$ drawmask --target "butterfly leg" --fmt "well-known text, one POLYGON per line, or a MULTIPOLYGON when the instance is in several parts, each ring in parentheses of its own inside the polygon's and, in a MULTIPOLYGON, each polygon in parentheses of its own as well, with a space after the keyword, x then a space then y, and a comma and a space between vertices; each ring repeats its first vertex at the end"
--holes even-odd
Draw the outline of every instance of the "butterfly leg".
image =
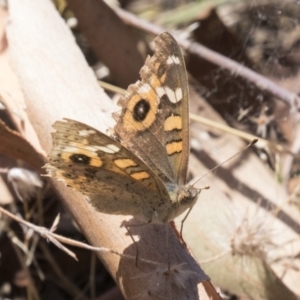
POLYGON ((134 239, 134 238, 129 229, 129 227, 135 227, 148 225, 151 222, 147 222, 149 223, 139 224, 125 225, 125 229, 126 228, 128 233, 132 240, 136 248, 136 255, 135 264, 138 269, 138 260, 139 254, 137 242, 134 239))
MULTIPOLYGON (((139 256, 138 247, 136 241, 135 242, 134 238, 129 229, 129 226, 128 225, 124 227, 126 228, 126 229, 134 244, 136 248, 136 255, 135 264, 138 269, 138 263, 137 265, 138 261, 138 254, 139 256)), ((132 224, 131 226, 133 226, 132 224)))
POLYGON ((169 223, 167 223, 165 224, 166 236, 166 241, 167 253, 168 269, 168 273, 170 273, 170 264, 171 266, 170 259, 170 254, 169 239, 169 223))
POLYGON ((183 230, 183 226, 185 221, 190 213, 193 207, 194 206, 191 206, 188 211, 184 218, 183 218, 181 222, 180 235, 183 240, 182 234, 183 230))

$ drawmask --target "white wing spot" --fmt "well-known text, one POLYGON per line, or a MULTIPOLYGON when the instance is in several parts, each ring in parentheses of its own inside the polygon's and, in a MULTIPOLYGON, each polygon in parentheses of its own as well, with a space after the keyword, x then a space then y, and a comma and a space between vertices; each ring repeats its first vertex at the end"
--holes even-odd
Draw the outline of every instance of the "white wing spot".
POLYGON ((92 146, 94 147, 98 150, 102 151, 106 153, 115 153, 119 151, 121 149, 115 145, 111 144, 109 144, 105 146, 92 146))
POLYGON ((157 95, 161 98, 165 93, 165 89, 162 87, 157 87, 156 90, 157 95))
POLYGON ((177 88, 174 92, 171 88, 167 87, 158 87, 157 86, 156 91, 157 94, 160 98, 166 94, 170 102, 175 103, 177 103, 181 101, 183 96, 182 94, 182 90, 181 88, 177 88))
POLYGON ((97 157, 97 153, 95 153, 95 148, 94 148, 90 146, 83 146, 80 144, 74 143, 74 145, 63 147, 61 148, 61 152, 64 153, 76 154, 81 154, 86 155, 90 157, 97 157))
POLYGON ((71 146, 67 146, 65 147, 61 147, 61 152, 66 152, 75 153, 79 153, 79 151, 78 147, 74 146, 75 147, 71 146))
POLYGON ((90 146, 85 145, 83 148, 83 149, 91 152, 95 152, 97 146, 90 145, 90 146))
POLYGON ((175 103, 177 103, 178 102, 176 96, 175 92, 170 88, 169 87, 165 87, 166 94, 170 102, 175 103))
POLYGON ((167 60, 167 64, 170 64, 168 65, 173 64, 180 64, 180 62, 179 58, 173 55, 172 55, 170 56, 169 56, 167 60))
POLYGON ((177 102, 181 101, 183 96, 182 93, 182 89, 181 88, 177 88, 175 92, 176 97, 177 101, 177 102))
POLYGON ((150 89, 151 91, 151 86, 148 84, 144 84, 139 87, 137 92, 140 94, 147 93, 149 93, 150 89))
POLYGON ((80 130, 79 132, 79 136, 86 137, 90 135, 95 134, 95 131, 93 130, 80 130))

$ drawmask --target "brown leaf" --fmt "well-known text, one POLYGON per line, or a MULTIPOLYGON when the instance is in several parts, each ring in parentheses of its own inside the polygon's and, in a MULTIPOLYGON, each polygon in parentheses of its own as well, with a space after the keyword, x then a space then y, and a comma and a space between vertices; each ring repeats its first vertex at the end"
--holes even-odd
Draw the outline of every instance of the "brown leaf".
POLYGON ((20 159, 32 166, 38 170, 44 165, 45 161, 45 157, 36 151, 34 147, 17 132, 10 129, 0 120, 0 134, 1 138, 0 149, 0 153, 9 157, 16 159, 20 159))

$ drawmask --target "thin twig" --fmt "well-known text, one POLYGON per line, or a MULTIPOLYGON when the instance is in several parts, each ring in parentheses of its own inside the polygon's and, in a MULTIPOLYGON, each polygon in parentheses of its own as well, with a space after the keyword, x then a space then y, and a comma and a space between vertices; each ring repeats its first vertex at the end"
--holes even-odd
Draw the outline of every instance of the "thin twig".
MULTIPOLYGON (((176 38, 180 46, 187 51, 196 55, 222 68, 230 71, 233 75, 237 75, 242 77, 256 85, 261 90, 267 91, 275 97, 280 99, 291 107, 296 112, 300 106, 300 98, 295 94, 281 87, 269 79, 238 63, 198 43, 178 37, 176 38)), ((155 25, 139 18, 134 15, 119 8, 115 8, 115 11, 124 22, 129 25, 151 33, 157 35, 166 30, 158 25, 155 25)))
MULTIPOLYGON (((105 247, 94 247, 81 242, 76 241, 54 233, 50 230, 44 227, 37 226, 18 217, 14 215, 0 206, 0 212, 6 215, 16 221, 30 228, 43 237, 47 239, 53 243, 72 257, 77 260, 76 255, 68 249, 64 247, 61 243, 67 244, 76 247, 82 248, 93 251, 99 251, 111 253, 117 255, 121 257, 130 259, 134 261, 137 257, 125 254, 109 249, 105 247)), ((139 261, 154 265, 161 265, 161 263, 155 262, 147 259, 139 258, 139 261)))

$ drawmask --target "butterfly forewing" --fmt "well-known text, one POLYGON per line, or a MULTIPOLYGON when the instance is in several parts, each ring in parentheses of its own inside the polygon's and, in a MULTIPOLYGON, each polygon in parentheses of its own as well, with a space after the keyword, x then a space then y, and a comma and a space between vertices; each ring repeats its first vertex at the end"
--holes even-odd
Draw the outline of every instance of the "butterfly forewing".
POLYGON ((169 33, 165 32, 158 36, 155 40, 155 52, 153 56, 148 58, 145 64, 141 70, 141 80, 129 87, 126 96, 119 101, 122 110, 115 128, 115 133, 124 145, 137 155, 165 182, 174 182, 180 184, 185 184, 189 153, 188 110, 188 94, 187 77, 184 62, 181 51, 176 41, 169 33))
POLYGON ((63 182, 74 189, 79 191, 89 197, 91 202, 95 208, 104 213, 141 216, 148 222, 152 222, 154 213, 161 213, 157 208, 161 206, 162 212, 162 220, 165 209, 163 205, 170 206, 170 202, 167 190, 156 175, 137 157, 116 141, 93 128, 76 121, 66 119, 65 122, 59 121, 54 124, 56 131, 52 134, 53 138, 53 147, 50 154, 49 163, 45 166, 49 175, 63 182))

